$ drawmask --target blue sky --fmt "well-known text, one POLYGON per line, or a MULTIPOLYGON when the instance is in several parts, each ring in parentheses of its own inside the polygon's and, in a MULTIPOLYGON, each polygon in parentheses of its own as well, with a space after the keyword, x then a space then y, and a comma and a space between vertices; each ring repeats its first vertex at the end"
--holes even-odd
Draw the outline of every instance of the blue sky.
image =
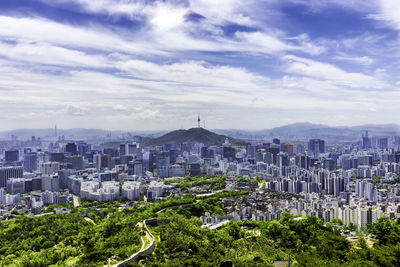
POLYGON ((396 123, 400 109, 400 78, 399 74, 400 42, 400 0, 246 0, 174 0, 170 1, 118 0, 1 0, 0 5, 0 129, 57 127, 66 128, 84 127, 125 130, 164 130, 195 127, 198 111, 206 121, 207 128, 259 129, 306 121, 331 125, 348 125, 396 123))

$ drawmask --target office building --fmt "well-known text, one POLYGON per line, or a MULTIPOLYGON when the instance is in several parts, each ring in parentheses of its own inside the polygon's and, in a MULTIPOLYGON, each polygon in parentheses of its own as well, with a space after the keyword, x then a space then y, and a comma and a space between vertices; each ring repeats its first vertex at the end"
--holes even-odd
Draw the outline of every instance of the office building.
POLYGON ((52 175, 57 173, 60 169, 60 163, 58 162, 41 162, 40 161, 38 170, 41 174, 46 175, 52 175))
POLYGON ((1 187, 6 188, 7 186, 7 180, 10 178, 22 178, 23 176, 23 167, 17 166, 19 167, 4 167, 0 168, 0 189, 1 187))
POLYGON ((162 152, 157 155, 156 160, 157 176, 161 178, 169 177, 168 176, 170 162, 169 153, 167 152, 162 152))
POLYGON ((84 169, 83 161, 83 157, 81 156, 75 155, 73 156, 66 156, 65 158, 65 162, 70 164, 71 169, 80 170, 84 169))
POLYGON ((286 153, 290 156, 293 156, 294 154, 294 148, 293 144, 287 143, 285 143, 281 145, 281 151, 286 153))
POLYGON ((25 179, 23 178, 11 178, 7 180, 7 192, 11 194, 22 194, 26 192, 25 189, 25 179))
POLYGON ((8 162, 14 162, 19 160, 19 151, 17 150, 6 150, 5 153, 5 161, 8 162))
POLYGON ((77 153, 77 145, 74 143, 67 143, 65 149, 66 152, 71 154, 72 155, 76 155, 77 153))
POLYGON ((29 152, 25 154, 24 155, 24 159, 23 164, 24 170, 31 173, 37 170, 37 153, 33 152, 29 152))
POLYGON ((131 181, 127 181, 122 184, 121 192, 123 200, 124 199, 131 200, 135 200, 139 199, 141 187, 141 184, 138 182, 131 181))
POLYGON ((310 139, 308 143, 308 151, 309 155, 311 155, 315 157, 321 153, 325 153, 325 141, 320 139, 310 139))

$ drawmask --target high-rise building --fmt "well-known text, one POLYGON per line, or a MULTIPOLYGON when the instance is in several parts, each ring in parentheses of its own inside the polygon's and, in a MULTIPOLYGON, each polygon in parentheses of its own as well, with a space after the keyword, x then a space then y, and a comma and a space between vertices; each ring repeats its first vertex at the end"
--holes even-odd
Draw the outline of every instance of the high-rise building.
POLYGON ((46 191, 55 192, 59 190, 60 190, 60 181, 58 177, 58 175, 46 175, 42 176, 42 191, 46 191))
POLYGON ((308 143, 308 151, 309 155, 313 155, 315 156, 320 154, 318 153, 325 153, 325 141, 320 139, 310 139, 308 143))
POLYGON ((336 161, 334 159, 328 158, 323 160, 323 168, 329 170, 329 171, 333 171, 335 169, 336 165, 336 161))
POLYGON ((85 155, 89 150, 89 146, 86 142, 80 141, 78 142, 77 143, 77 151, 78 155, 85 156, 85 155))
POLYGON ((139 151, 139 144, 135 143, 131 143, 133 144, 127 144, 127 154, 130 155, 137 155, 139 151))
POLYGON ((8 162, 14 162, 19 160, 19 151, 17 150, 9 150, 5 151, 5 161, 8 162))
POLYGON ((277 144, 270 144, 272 145, 268 148, 268 152, 272 154, 273 158, 273 164, 277 165, 277 156, 280 151, 280 146, 277 144))
POLYGON ((128 165, 128 175, 137 175, 139 176, 143 174, 143 164, 142 160, 141 160, 135 159, 137 160, 131 161, 128 165))
POLYGON ((310 163, 310 159, 307 155, 301 154, 297 154, 295 157, 295 165, 301 168, 308 169, 309 169, 310 163))
POLYGON ((131 200, 135 200, 139 198, 140 194, 141 186, 140 182, 126 181, 128 182, 123 183, 122 186, 121 190, 122 198, 124 199, 131 200))
POLYGON ((24 155, 24 157, 23 166, 25 171, 29 172, 33 172, 33 171, 37 170, 37 153, 33 152, 29 152, 24 155))
POLYGON ((68 177, 71 175, 75 174, 77 172, 74 170, 67 169, 63 169, 58 171, 59 183, 60 188, 62 189, 66 189, 68 185, 68 177))
POLYGON ((40 162, 38 167, 38 171, 44 175, 51 175, 57 173, 60 169, 60 163, 58 162, 40 162))
POLYGON ((289 156, 293 156, 294 152, 294 149, 293 144, 287 143, 285 143, 281 145, 281 150, 282 152, 286 152, 289 156))
POLYGON ((289 158, 288 154, 284 152, 280 152, 277 156, 277 165, 278 167, 289 166, 289 158))
POLYGON ((248 158, 255 158, 256 152, 256 147, 255 145, 247 144, 246 149, 246 154, 248 158))
POLYGON ((60 162, 60 163, 64 162, 65 157, 65 153, 59 152, 58 153, 54 152, 55 153, 50 153, 49 158, 48 162, 49 161, 56 162, 60 162))
POLYGON ((388 138, 386 137, 382 137, 384 138, 378 138, 377 143, 378 141, 378 148, 381 149, 387 149, 388 147, 388 138))
POLYGON ((107 148, 103 150, 104 154, 110 155, 112 157, 118 157, 119 155, 119 150, 114 148, 107 148))
POLYGON ((304 146, 302 144, 298 144, 296 148, 296 153, 299 154, 304 154, 305 152, 304 146))
POLYGON ((276 138, 273 138, 273 139, 272 143, 275 144, 279 145, 280 143, 280 139, 276 138))
POLYGON ((97 154, 96 156, 95 154, 94 160, 96 164, 96 168, 99 170, 106 169, 110 169, 111 165, 111 156, 107 155, 97 154))
POLYGON ((236 152, 235 148, 230 146, 231 145, 224 145, 223 148, 223 158, 225 158, 229 160, 227 161, 232 161, 235 157, 236 152))
POLYGON ((124 143, 122 144, 120 144, 119 148, 119 152, 120 156, 126 155, 127 154, 126 151, 126 144, 124 143))
POLYGON ((72 156, 66 156, 65 158, 65 162, 70 164, 72 169, 79 170, 80 170, 84 169, 83 162, 83 157, 81 156, 76 155, 72 156))
POLYGON ((163 178, 168 177, 168 174, 170 162, 169 153, 167 152, 162 152, 157 155, 156 160, 157 176, 163 178))
POLYGON ((25 193, 25 180, 22 178, 11 178, 7 180, 7 192, 13 194, 21 194, 25 193))
POLYGON ((368 136, 368 131, 365 131, 365 133, 362 137, 362 145, 363 149, 370 149, 371 147, 371 141, 369 137, 368 136))
POLYGON ((152 152, 147 152, 143 154, 143 172, 150 171, 148 172, 153 172, 154 170, 154 166, 156 158, 154 153, 152 152))
POLYGON ((0 203, 4 203, 5 201, 5 192, 4 188, 0 188, 0 203))
POLYGON ((200 163, 191 163, 190 166, 189 173, 190 171, 190 176, 200 176, 201 174, 201 172, 200 163))
POLYGON ((10 178, 22 178, 23 176, 23 167, 17 166, 19 167, 4 167, 0 168, 0 189, 1 187, 6 188, 7 186, 7 180, 10 178))
POLYGON ((74 143, 67 143, 65 149, 66 152, 71 154, 72 155, 76 155, 77 153, 77 145, 74 143))

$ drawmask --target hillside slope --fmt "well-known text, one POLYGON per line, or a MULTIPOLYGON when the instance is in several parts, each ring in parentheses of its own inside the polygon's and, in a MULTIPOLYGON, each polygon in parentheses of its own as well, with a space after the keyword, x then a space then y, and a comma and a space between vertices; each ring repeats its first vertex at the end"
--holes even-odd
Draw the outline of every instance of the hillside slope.
POLYGON ((189 142, 196 142, 203 143, 208 146, 213 145, 222 145, 227 137, 231 144, 238 145, 243 145, 246 143, 240 140, 229 137, 224 135, 220 135, 202 128, 192 128, 187 130, 178 130, 170 132, 157 138, 149 139, 145 140, 143 145, 162 145, 166 143, 172 142, 176 142, 178 144, 189 142))

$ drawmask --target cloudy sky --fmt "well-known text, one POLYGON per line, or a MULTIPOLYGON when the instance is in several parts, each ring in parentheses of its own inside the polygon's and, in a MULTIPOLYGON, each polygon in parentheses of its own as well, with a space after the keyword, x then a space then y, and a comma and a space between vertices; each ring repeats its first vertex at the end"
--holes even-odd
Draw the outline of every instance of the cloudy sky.
POLYGON ((173 0, 169 1, 131 0, 0 0, 0 130, 20 128, 41 128, 45 127, 72 128, 78 127, 129 130, 164 130, 195 127, 198 111, 205 120, 207 128, 259 129, 306 121, 331 125, 348 125, 398 123, 400 108, 400 0, 173 0))

